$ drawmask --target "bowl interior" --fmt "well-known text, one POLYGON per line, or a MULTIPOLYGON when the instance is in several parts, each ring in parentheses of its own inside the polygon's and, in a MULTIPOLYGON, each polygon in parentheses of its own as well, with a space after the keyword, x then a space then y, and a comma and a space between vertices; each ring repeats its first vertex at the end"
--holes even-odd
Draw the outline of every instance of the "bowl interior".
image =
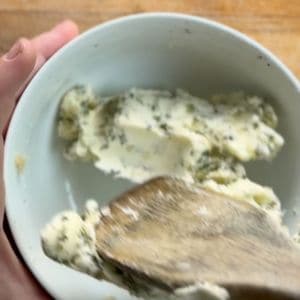
POLYGON ((248 169, 250 177, 261 183, 272 186, 279 197, 286 212, 285 221, 292 230, 296 229, 297 215, 300 207, 298 179, 300 175, 298 155, 300 148, 300 136, 298 132, 298 116, 300 112, 299 89, 293 76, 268 52, 239 34, 212 22, 187 16, 167 14, 151 14, 126 18, 106 24, 89 31, 58 52, 42 69, 31 83, 23 95, 12 121, 7 139, 5 154, 5 178, 7 194, 7 211, 10 223, 18 245, 28 264, 47 289, 58 299, 98 299, 104 296, 115 296, 118 300, 134 299, 124 291, 104 282, 99 282, 84 275, 54 263, 44 256, 40 247, 39 236, 41 228, 59 211, 71 208, 81 209, 86 198, 95 198, 103 204, 131 184, 125 180, 115 180, 94 169, 91 165, 68 162, 62 156, 62 145, 56 134, 56 117, 60 99, 66 90, 76 84, 90 84, 96 92, 104 95, 118 93, 132 87, 175 89, 179 87, 199 96, 205 96, 212 93, 237 90, 244 90, 265 97, 273 103, 279 116, 280 126, 279 130, 286 139, 284 149, 272 163, 262 162, 250 164, 248 169), (15 167, 15 157, 20 154, 26 157, 26 165, 23 173, 19 176, 15 167))

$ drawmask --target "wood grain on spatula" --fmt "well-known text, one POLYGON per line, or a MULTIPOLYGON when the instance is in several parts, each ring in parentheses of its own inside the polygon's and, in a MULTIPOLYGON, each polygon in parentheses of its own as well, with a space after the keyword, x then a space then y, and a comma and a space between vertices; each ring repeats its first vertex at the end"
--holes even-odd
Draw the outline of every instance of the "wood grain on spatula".
MULTIPOLYGON (((130 191, 114 201, 110 205, 111 215, 103 216, 102 220, 97 229, 97 249, 100 256, 126 274, 142 278, 152 285, 171 292, 178 288, 205 281, 219 284, 229 289, 233 295, 240 295, 244 290, 255 296, 255 291, 261 291, 256 295, 266 295, 262 299, 270 293, 282 299, 300 299, 300 252, 290 240, 287 234, 275 220, 261 209, 246 202, 234 200, 175 179, 162 177, 154 179, 130 191), (280 293, 285 294, 287 298, 282 298, 280 293)), ((250 299, 245 296, 240 299, 250 299)))

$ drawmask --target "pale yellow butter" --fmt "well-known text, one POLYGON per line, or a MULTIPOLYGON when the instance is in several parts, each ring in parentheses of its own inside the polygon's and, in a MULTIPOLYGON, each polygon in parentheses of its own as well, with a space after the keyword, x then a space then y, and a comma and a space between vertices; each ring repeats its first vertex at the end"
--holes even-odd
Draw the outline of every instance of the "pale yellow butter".
POLYGON ((94 162, 95 166, 105 172, 114 172, 117 176, 140 182, 159 175, 169 175, 178 177, 191 182, 198 182, 207 187, 238 199, 253 201, 263 206, 279 207, 279 202, 271 188, 261 186, 246 179, 246 172, 242 162, 260 159, 271 160, 277 153, 285 141, 275 130, 277 123, 277 117, 272 107, 257 96, 248 96, 243 93, 233 93, 226 95, 217 95, 208 100, 193 96, 179 89, 173 94, 167 91, 132 89, 122 95, 97 99, 88 87, 75 87, 64 96, 60 112, 59 135, 67 141, 66 155, 71 159, 89 160, 94 162))

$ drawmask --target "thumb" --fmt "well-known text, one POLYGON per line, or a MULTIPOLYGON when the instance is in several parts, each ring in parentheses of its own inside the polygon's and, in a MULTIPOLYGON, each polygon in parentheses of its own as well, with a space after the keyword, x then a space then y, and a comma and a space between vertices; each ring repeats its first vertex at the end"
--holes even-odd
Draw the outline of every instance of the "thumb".
POLYGON ((0 111, 1 109, 0 118, 0 129, 2 133, 4 129, 14 108, 16 99, 19 91, 25 83, 27 78, 32 71, 35 65, 37 59, 35 50, 31 44, 27 39, 22 38, 15 43, 8 53, 0 58, 0 111))

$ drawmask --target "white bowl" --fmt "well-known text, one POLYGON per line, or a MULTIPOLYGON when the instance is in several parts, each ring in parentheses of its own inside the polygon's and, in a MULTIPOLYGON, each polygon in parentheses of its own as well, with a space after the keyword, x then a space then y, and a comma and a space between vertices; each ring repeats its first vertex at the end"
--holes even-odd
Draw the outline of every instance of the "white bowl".
POLYGON ((110 199, 127 185, 126 181, 112 181, 111 177, 102 174, 90 165, 68 162, 61 155, 62 148, 56 133, 56 117, 60 99, 66 90, 76 84, 91 84, 97 93, 106 94, 117 93, 131 87, 158 88, 173 89, 179 87, 201 96, 216 92, 240 89, 266 97, 272 101, 279 115, 280 125, 279 130, 287 140, 284 149, 272 163, 260 162, 249 166, 249 176, 261 183, 271 185, 280 198, 286 211, 285 220, 291 230, 295 230, 298 219, 295 210, 300 210, 300 167, 299 163, 300 143, 299 125, 300 103, 299 83, 289 70, 273 55, 257 43, 240 33, 222 25, 205 19, 184 15, 164 13, 156 13, 130 16, 100 25, 81 35, 53 56, 35 77, 24 93, 13 117, 9 130, 5 147, 5 166, 6 206, 9 222, 18 246, 28 265, 41 283, 56 299, 101 299, 105 296, 114 296, 119 300, 134 299, 123 290, 104 282, 100 282, 53 262, 43 254, 40 244, 40 230, 51 218, 55 213, 67 208, 82 208, 85 199, 91 197, 104 202, 110 199), (27 160, 24 172, 19 176, 15 167, 15 157, 19 154, 26 156, 27 160))

